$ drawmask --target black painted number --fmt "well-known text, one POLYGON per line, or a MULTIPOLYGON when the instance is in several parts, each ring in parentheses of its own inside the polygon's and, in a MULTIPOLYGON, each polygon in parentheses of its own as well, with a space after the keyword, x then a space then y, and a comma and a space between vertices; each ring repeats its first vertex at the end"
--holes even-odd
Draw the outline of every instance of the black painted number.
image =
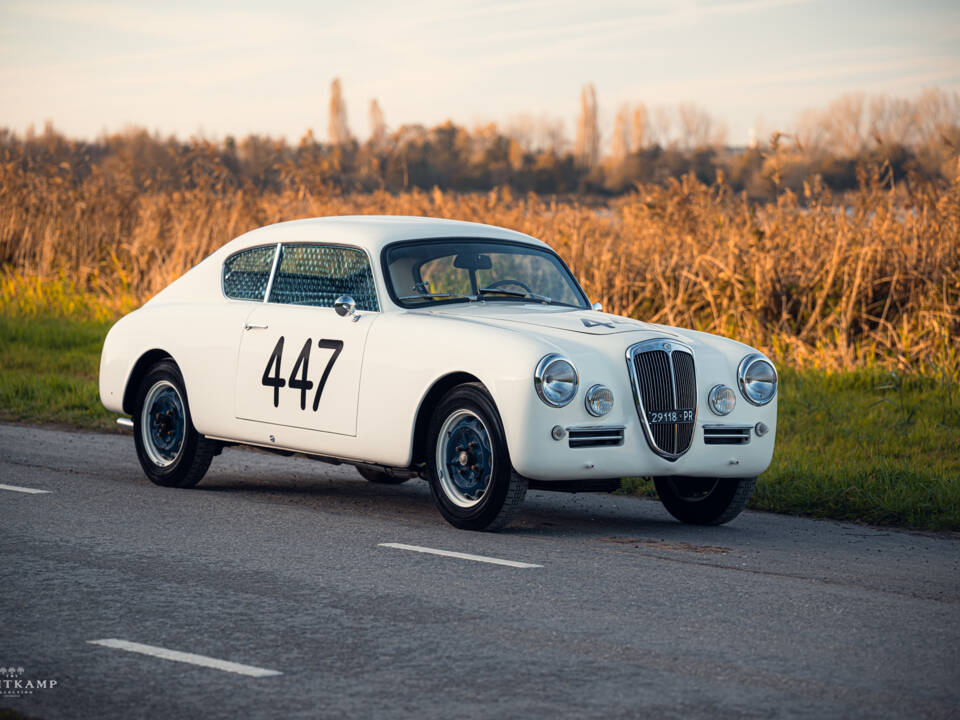
MULTIPOLYGON (((308 379, 310 354, 313 344, 312 339, 307 339, 295 362, 288 381, 281 377, 281 367, 284 338, 282 335, 271 353, 262 377, 262 385, 273 388, 273 396, 274 408, 279 406, 279 389, 286 386, 300 391, 300 409, 305 411, 307 394, 314 386, 314 382, 308 379)), ((318 383, 313 402, 313 411, 317 411, 322 394, 333 366, 342 350, 344 343, 340 340, 319 339, 316 344, 319 349, 334 350, 326 365, 318 383)))
POLYGON ((313 387, 314 383, 308 379, 308 368, 310 353, 312 345, 312 339, 308 339, 305 343, 295 363, 288 383, 289 387, 300 390, 300 402, 301 410, 305 410, 307 393, 313 387))
POLYGON ((321 376, 313 402, 313 410, 317 412, 321 396, 332 368, 343 348, 343 341, 337 340, 328 340, 322 339, 317 342, 319 348, 324 349, 332 349, 333 353, 330 358, 321 376))
POLYGON ((284 342, 284 337, 281 335, 268 361, 262 377, 262 383, 264 386, 273 387, 273 403, 276 408, 279 404, 279 390, 286 385, 286 381, 280 377, 280 372, 281 360, 284 342), (271 369, 275 364, 275 373, 271 376, 271 369))

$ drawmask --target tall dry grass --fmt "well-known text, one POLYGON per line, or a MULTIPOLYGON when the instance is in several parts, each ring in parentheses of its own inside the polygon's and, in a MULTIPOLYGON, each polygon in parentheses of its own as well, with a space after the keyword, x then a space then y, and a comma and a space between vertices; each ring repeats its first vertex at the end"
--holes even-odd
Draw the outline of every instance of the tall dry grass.
POLYGON ((67 166, 39 167, 8 161, 0 167, 0 260, 7 274, 2 301, 9 304, 47 278, 63 277, 102 297, 111 308, 147 298, 225 242, 247 230, 273 222, 311 216, 378 213, 436 216, 485 222, 517 229, 546 240, 566 258, 590 295, 612 312, 731 336, 766 350, 779 360, 800 367, 848 368, 871 363, 898 369, 960 371, 960 177, 953 185, 903 184, 892 190, 879 176, 863 176, 860 191, 836 198, 814 181, 800 198, 785 190, 774 203, 755 204, 732 192, 721 179, 710 187, 688 178, 665 187, 649 186, 602 206, 511 195, 505 190, 469 195, 429 192, 348 194, 311 190, 308 183, 290 183, 287 190, 268 193, 203 184, 187 191, 153 192, 95 171, 78 181, 67 166))

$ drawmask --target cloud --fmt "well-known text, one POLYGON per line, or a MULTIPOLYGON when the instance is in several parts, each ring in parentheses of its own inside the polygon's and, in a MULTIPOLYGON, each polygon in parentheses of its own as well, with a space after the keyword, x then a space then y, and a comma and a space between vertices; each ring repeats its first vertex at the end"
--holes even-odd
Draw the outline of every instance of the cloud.
POLYGON ((253 41, 260 42, 301 31, 302 25, 293 20, 288 20, 276 13, 241 10, 170 9, 162 3, 150 7, 105 3, 31 3, 11 3, 5 6, 6 12, 54 23, 76 24, 99 29, 106 29, 132 36, 147 36, 174 41, 182 41, 186 39, 203 40, 211 43, 235 45, 253 41))

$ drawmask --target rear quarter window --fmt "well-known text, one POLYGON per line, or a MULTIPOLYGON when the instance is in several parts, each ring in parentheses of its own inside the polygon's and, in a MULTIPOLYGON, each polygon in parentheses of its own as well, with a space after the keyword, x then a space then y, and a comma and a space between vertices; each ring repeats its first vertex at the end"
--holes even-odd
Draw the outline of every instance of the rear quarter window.
POLYGON ((277 246, 268 246, 248 249, 232 255, 224 262, 222 280, 223 293, 229 298, 235 299, 263 301, 269 281, 270 274, 277 246))

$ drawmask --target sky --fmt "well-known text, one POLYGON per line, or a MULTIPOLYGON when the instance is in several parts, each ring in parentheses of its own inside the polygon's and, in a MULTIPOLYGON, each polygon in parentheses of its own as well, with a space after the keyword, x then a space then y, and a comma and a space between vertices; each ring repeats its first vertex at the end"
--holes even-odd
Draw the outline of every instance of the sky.
POLYGON ((449 119, 470 127, 482 122, 503 122, 522 114, 562 119, 572 137, 583 83, 595 83, 603 129, 609 130, 621 103, 654 106, 694 101, 727 126, 730 145, 745 144, 752 127, 761 133, 788 128, 803 109, 822 107, 841 94, 855 91, 909 97, 930 86, 960 92, 960 2, 921 0, 685 0, 674 2, 586 0, 499 0, 460 3, 455 0, 251 1, 174 0, 148 3, 0 1, 0 125, 19 133, 48 121, 70 136, 92 138, 133 125, 160 133, 216 139, 257 133, 297 140, 310 128, 318 139, 326 139, 330 80, 341 77, 351 130, 362 139, 367 136, 369 100, 378 99, 390 129, 408 123, 434 125, 449 119))

